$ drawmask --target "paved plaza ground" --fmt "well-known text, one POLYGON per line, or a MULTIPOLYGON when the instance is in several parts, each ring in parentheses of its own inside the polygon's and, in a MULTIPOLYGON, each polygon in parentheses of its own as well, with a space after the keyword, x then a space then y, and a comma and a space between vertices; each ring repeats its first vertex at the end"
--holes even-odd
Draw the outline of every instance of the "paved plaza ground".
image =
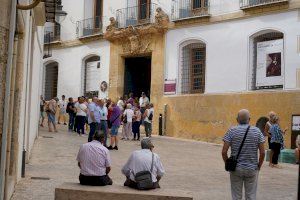
MULTIPOLYGON (((153 137, 153 142, 155 146, 154 151, 159 154, 166 170, 166 174, 161 183, 162 188, 177 190, 183 190, 192 194, 196 200, 205 199, 219 200, 230 199, 230 192, 229 175, 224 169, 224 165, 221 156, 221 146, 217 145, 200 142, 163 137, 153 137)), ((39 137, 35 143, 30 161, 26 168, 26 178, 22 179, 17 186, 14 194, 11 200, 50 200, 54 199, 54 188, 65 182, 78 182, 79 167, 77 167, 76 156, 79 148, 81 144, 87 141, 87 137, 79 137, 74 133, 68 133, 65 126, 60 128, 59 133, 48 133, 43 127, 40 131, 39 137), (51 180, 43 180, 31 179, 31 177, 49 177, 51 180)), ((298 169, 296 165, 287 164, 283 164, 283 169, 275 169, 271 168, 265 163, 260 173, 257 199, 288 200, 296 200, 297 192, 298 169)), ((135 141, 121 141, 119 147, 120 151, 111 151, 112 162, 113 164, 111 174, 114 184, 123 185, 124 179, 120 170, 132 151, 140 148, 139 142, 135 141)))

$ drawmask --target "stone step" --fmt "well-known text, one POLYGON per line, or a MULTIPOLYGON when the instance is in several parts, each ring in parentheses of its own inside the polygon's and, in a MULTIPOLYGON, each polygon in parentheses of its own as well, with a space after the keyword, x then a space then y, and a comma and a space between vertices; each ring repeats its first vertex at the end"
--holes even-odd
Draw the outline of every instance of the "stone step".
POLYGON ((64 183, 55 189, 55 200, 100 200, 98 199, 105 200, 164 200, 193 200, 192 194, 185 191, 172 190, 162 189, 158 189, 146 191, 142 191, 136 190, 122 186, 118 185, 106 186, 103 187, 99 186, 84 186, 77 183, 64 183))

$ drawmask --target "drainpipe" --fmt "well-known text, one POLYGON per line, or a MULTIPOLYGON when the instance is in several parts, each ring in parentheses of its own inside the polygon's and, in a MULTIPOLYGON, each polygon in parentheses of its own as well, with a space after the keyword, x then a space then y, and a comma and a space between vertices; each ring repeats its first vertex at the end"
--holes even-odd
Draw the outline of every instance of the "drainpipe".
POLYGON ((4 200, 4 192, 5 184, 4 186, 6 174, 6 161, 7 141, 7 137, 9 126, 9 114, 10 96, 11 80, 12 68, 13 52, 14 42, 14 38, 16 22, 16 0, 12 0, 11 8, 10 23, 9 33, 8 50, 8 57, 6 69, 5 93, 4 111, 3 120, 3 129, 1 149, 1 153, 0 174, 0 200, 4 200))
MULTIPOLYGON (((14 107, 14 103, 10 103, 9 114, 9 123, 7 135, 7 150, 6 152, 7 156, 6 161, 5 190, 4 195, 4 199, 8 199, 7 194, 8 196, 8 179, 10 170, 11 150, 12 131, 13 121, 13 113, 15 113, 14 107)), ((10 95, 10 102, 14 102, 15 91, 16 71, 17 60, 18 44, 18 36, 16 32, 14 40, 14 45, 13 52, 14 50, 13 56, 13 60, 11 68, 12 68, 10 95)))

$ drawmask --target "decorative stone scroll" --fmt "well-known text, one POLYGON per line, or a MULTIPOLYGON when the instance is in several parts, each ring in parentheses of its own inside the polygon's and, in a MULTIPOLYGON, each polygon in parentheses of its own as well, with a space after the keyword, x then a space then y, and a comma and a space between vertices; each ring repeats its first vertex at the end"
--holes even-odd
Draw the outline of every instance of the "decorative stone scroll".
POLYGON ((117 28, 117 22, 112 16, 110 19, 110 25, 106 29, 106 33, 104 34, 104 38, 112 42, 118 42, 121 44, 124 54, 128 54, 133 55, 146 53, 151 52, 151 42, 153 34, 159 34, 163 35, 167 31, 169 23, 169 16, 160 8, 156 8, 155 23, 148 24, 135 26, 129 26, 125 28, 117 28))

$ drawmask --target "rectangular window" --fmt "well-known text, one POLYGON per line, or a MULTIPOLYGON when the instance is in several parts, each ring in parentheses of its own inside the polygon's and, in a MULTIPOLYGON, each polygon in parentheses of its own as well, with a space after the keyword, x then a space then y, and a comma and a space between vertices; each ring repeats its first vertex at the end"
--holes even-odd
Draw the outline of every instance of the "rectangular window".
POLYGON ((191 49, 191 58, 190 77, 190 87, 191 93, 202 93, 204 92, 205 80, 205 48, 193 48, 195 49, 191 49))
POLYGON ((193 10, 197 9, 201 9, 209 7, 208 6, 208 0, 192 0, 192 8, 193 10))
POLYGON ((103 8, 102 10, 102 0, 94 0, 94 26, 97 30, 97 28, 101 28, 102 12, 103 8))
POLYGON ((139 14, 139 20, 145 20, 149 18, 150 16, 150 8, 151 0, 139 0, 138 12, 139 14))

